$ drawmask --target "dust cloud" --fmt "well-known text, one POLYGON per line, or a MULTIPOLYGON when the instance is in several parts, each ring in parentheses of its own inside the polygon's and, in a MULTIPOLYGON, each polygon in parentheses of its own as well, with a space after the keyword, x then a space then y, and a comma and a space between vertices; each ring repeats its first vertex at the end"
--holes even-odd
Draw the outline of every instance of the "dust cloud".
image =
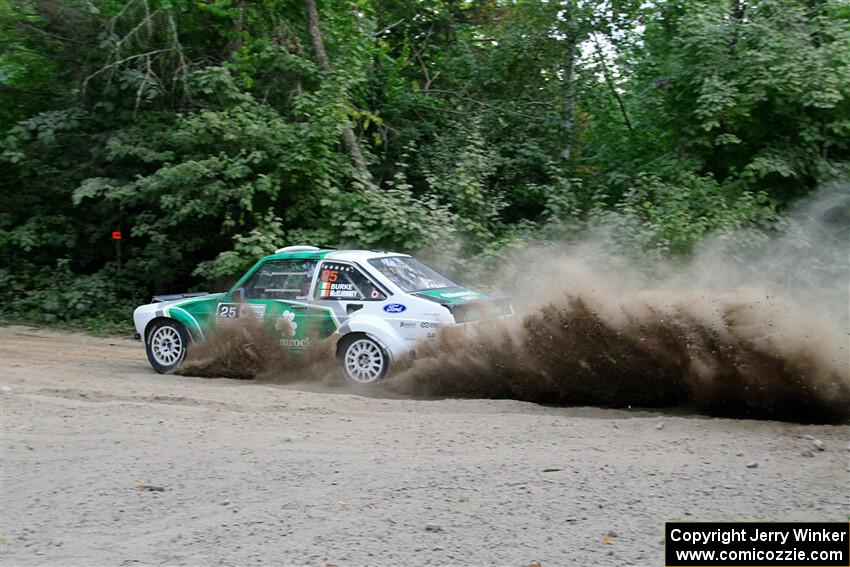
POLYGON ((219 324, 215 332, 208 340, 192 344, 185 360, 176 372, 184 375, 214 378, 221 377, 281 383, 302 382, 306 381, 332 384, 336 378, 335 344, 330 341, 312 341, 307 349, 296 351, 280 347, 278 338, 259 320, 252 317, 219 324))
MULTIPOLYGON (((368 390, 368 395, 419 398, 507 398, 547 404, 617 407, 684 407, 703 414, 813 422, 846 422, 850 417, 850 354, 848 350, 848 260, 850 228, 850 192, 845 188, 824 189, 788 215, 783 232, 765 240, 762 232, 732 233, 706 240, 686 264, 661 261, 637 264, 612 250, 611 243, 622 218, 607 220, 574 245, 523 250, 505 264, 505 273, 494 277, 514 289, 515 315, 506 319, 485 322, 472 328, 445 328, 434 343, 418 345, 416 361, 404 361, 393 375, 368 390)), ((326 384, 338 379, 331 344, 296 359, 277 348, 260 326, 250 329, 231 329, 193 350, 182 372, 200 375, 248 377, 277 381, 317 381, 326 384)))

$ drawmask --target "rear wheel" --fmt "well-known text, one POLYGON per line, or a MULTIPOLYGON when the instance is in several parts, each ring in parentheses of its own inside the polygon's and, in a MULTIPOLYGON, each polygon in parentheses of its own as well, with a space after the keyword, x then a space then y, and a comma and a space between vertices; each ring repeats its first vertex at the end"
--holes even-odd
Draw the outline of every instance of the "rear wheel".
POLYGON ((345 337, 339 347, 339 357, 344 377, 350 382, 363 385, 376 383, 386 375, 390 363, 388 353, 375 341, 362 333, 345 337))
POLYGON ((161 374, 171 372, 179 366, 185 357, 189 342, 189 336, 184 326, 177 321, 165 319, 154 323, 147 335, 145 345, 148 358, 151 365, 155 371, 161 374))

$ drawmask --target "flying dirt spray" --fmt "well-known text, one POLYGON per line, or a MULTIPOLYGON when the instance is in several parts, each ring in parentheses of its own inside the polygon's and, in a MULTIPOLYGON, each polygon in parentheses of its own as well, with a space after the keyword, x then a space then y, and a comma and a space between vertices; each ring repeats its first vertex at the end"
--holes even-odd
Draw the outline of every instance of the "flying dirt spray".
MULTIPOLYGON (((728 234, 705 241, 687 264, 658 263, 637 265, 609 250, 610 233, 622 218, 609 221, 569 247, 526 250, 508 262, 504 281, 513 280, 516 314, 509 319, 487 322, 471 332, 446 328, 434 343, 419 345, 415 362, 407 362, 392 376, 363 394, 432 399, 450 397, 507 398, 547 404, 656 407, 684 406, 707 414, 821 422, 847 421, 850 417, 850 354, 848 350, 848 236, 850 229, 850 193, 845 189, 823 190, 788 217, 783 235, 760 243, 761 232, 728 234)), ((183 373, 330 384, 335 373, 332 346, 318 346, 298 360, 278 350, 261 325, 230 329, 191 352, 183 373)))

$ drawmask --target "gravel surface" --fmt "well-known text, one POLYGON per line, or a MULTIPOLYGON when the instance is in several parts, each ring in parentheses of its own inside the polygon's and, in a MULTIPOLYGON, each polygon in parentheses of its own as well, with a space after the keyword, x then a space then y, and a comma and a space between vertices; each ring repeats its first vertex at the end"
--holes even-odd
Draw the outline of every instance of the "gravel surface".
POLYGON ((507 400, 387 400, 307 387, 265 385, 229 380, 155 375, 148 365, 140 342, 57 333, 23 327, 0 329, 2 436, 0 558, 4 567, 19 565, 481 565, 662 565, 665 520, 848 520, 848 427, 712 418, 656 412, 547 407, 507 400))

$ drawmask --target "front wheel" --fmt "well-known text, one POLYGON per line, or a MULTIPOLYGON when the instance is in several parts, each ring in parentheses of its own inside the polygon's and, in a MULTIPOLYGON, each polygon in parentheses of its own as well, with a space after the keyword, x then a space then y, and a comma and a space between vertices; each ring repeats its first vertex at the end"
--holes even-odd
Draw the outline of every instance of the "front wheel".
POLYGON ((365 335, 352 335, 343 339, 339 349, 339 357, 344 377, 349 381, 356 384, 372 384, 378 382, 386 375, 390 363, 388 354, 377 342, 365 335))
POLYGON ((163 320, 155 322, 147 335, 145 345, 148 358, 151 365, 155 371, 161 374, 171 372, 180 365, 185 357, 189 342, 189 337, 185 328, 181 323, 171 320, 163 320))

